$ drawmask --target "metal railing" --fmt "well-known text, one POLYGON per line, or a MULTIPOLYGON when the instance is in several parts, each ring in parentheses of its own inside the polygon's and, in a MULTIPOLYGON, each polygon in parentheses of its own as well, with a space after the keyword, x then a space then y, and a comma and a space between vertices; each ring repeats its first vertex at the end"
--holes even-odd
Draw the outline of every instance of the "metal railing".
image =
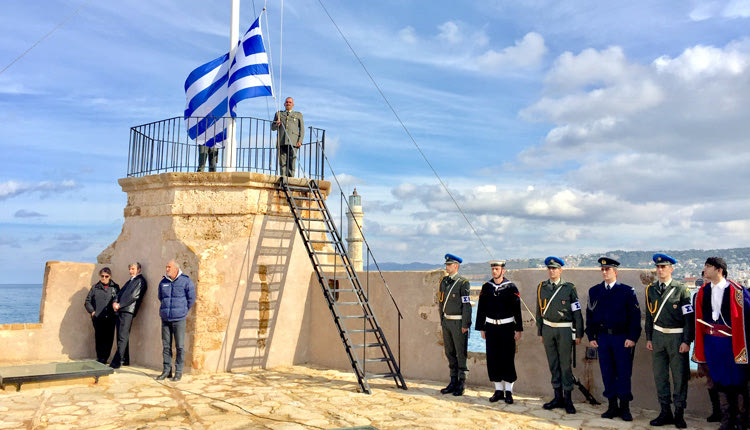
MULTIPOLYGON (((134 177, 170 172, 194 172, 198 170, 200 147, 199 143, 189 137, 186 120, 181 117, 172 118, 132 127, 129 146, 127 176, 134 177)), ((234 169, 228 169, 224 167, 227 154, 224 148, 219 149, 216 171, 235 171, 252 172, 277 175, 279 170, 277 155, 277 132, 271 130, 271 121, 249 117, 235 117, 236 143, 234 169)), ((295 176, 321 180, 324 179, 325 130, 307 126, 303 145, 298 151, 295 176)), ((220 129, 229 124, 229 116, 217 120, 213 127, 220 129)), ((195 124, 196 118, 190 118, 191 124, 195 124)))

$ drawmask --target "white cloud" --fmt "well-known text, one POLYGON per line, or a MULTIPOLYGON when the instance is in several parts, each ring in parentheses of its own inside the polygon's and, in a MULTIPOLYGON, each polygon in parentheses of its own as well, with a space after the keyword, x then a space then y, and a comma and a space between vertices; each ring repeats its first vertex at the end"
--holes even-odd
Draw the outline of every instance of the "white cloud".
POLYGON ((703 21, 717 17, 721 17, 730 19, 745 18, 750 17, 750 1, 746 0, 711 0, 707 1, 698 1, 694 8, 690 12, 689 17, 694 21, 703 21))
POLYGON ((27 183, 10 180, 5 182, 0 183, 0 201, 15 197, 22 194, 36 192, 42 193, 42 195, 45 195, 53 193, 60 193, 79 188, 75 181, 71 180, 67 180, 57 183, 49 181, 44 181, 36 183, 27 183))

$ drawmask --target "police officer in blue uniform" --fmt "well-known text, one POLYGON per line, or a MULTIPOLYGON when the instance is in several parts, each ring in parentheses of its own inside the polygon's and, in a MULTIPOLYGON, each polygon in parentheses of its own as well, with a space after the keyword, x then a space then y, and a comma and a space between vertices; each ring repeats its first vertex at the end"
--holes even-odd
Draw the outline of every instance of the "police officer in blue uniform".
POLYGON ((634 355, 634 347, 641 334, 640 310, 635 291, 632 287, 617 281, 617 268, 621 265, 617 260, 603 256, 598 261, 601 266, 603 282, 590 288, 586 314, 586 331, 591 347, 598 348, 599 361, 605 390, 603 394, 608 399, 609 405, 607 411, 602 414, 602 418, 620 417, 625 421, 632 421, 632 415, 629 408, 629 403, 632 399, 631 380, 634 355))

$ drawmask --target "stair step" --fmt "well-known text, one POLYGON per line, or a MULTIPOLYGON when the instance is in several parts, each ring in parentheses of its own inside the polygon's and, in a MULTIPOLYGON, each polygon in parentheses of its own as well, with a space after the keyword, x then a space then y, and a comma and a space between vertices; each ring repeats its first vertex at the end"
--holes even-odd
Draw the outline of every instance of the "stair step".
POLYGON ((373 333, 379 331, 376 329, 353 329, 349 330, 345 330, 349 333, 373 333))
POLYGON ((363 361, 367 362, 386 362, 391 361, 390 358, 386 357, 382 357, 378 358, 368 358, 363 361))
POLYGON ((356 292, 359 290, 353 289, 335 289, 329 288, 327 289, 331 292, 356 292))
POLYGON ((368 379, 390 378, 396 377, 400 375, 397 373, 366 373, 365 376, 368 379))
POLYGON ((359 302, 336 302, 334 303, 338 306, 347 306, 356 305, 360 305, 363 303, 359 302))
POLYGON ((305 228, 304 231, 307 232, 327 233, 331 232, 331 230, 327 229, 319 229, 305 228))
POLYGON ((373 316, 371 315, 348 315, 346 316, 338 316, 339 319, 358 319, 373 318, 373 316))
POLYGON ((319 198, 315 197, 305 197, 292 195, 291 198, 291 199, 295 200, 310 201, 323 201, 319 198))
POLYGON ((377 347, 381 347, 384 345, 380 343, 369 343, 367 344, 355 344, 350 347, 355 348, 366 348, 377 347))

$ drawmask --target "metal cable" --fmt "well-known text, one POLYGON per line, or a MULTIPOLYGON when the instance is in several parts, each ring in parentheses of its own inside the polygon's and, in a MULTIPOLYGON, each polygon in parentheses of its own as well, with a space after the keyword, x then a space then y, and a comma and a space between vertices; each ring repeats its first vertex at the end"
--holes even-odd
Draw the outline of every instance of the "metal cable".
POLYGON ((414 138, 407 127, 400 118, 395 110, 381 89, 348 40, 323 4, 321 0, 317 0, 332 23, 375 87, 382 98, 410 139, 443 188, 447 193, 461 215, 469 226, 479 242, 480 242, 491 259, 495 257, 478 233, 444 182, 426 156, 419 145, 414 138))
POLYGON ((88 0, 70 15, 52 29, 25 51, 13 60, 0 71, 0 75, 22 58, 59 28, 76 15, 82 9, 94 0, 88 0))

